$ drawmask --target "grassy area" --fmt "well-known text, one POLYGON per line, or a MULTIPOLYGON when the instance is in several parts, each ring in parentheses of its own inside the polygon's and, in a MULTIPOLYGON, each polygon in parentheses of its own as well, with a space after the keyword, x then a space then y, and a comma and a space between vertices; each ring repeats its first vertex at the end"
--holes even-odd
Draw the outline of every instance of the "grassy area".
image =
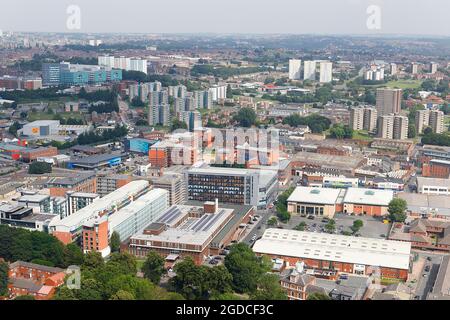
MULTIPOLYGON (((47 120, 52 120, 53 118, 56 114, 54 113, 50 114, 46 112, 30 112, 27 117, 28 121, 47 120)), ((62 118, 66 119, 70 118, 77 119, 83 119, 82 113, 64 112, 62 113, 58 113, 62 118)))
POLYGON ((360 140, 372 141, 373 139, 373 137, 369 135, 369 133, 367 131, 363 130, 357 131, 355 130, 353 134, 353 139, 360 140))
POLYGON ((382 278, 380 282, 381 285, 385 285, 386 286, 391 284, 395 284, 403 281, 399 280, 400 279, 383 278, 382 278))
POLYGON ((395 88, 406 89, 416 89, 420 87, 422 83, 422 81, 418 80, 398 80, 396 81, 389 81, 386 85, 386 86, 395 88))
POLYGON ((417 89, 421 87, 422 81, 420 80, 399 80, 395 81, 390 81, 386 83, 379 84, 373 85, 361 85, 361 87, 372 88, 380 88, 387 87, 391 88, 408 89, 417 89))
POLYGON ((444 119, 444 124, 447 128, 448 127, 450 126, 450 115, 446 115, 444 119))

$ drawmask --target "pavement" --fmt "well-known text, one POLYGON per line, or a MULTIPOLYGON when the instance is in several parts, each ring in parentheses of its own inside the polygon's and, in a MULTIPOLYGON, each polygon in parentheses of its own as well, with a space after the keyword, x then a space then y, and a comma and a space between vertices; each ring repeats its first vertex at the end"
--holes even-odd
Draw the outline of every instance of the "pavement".
MULTIPOLYGON (((381 219, 368 216, 353 216, 345 214, 337 214, 332 218, 336 223, 336 233, 340 233, 343 231, 347 231, 352 232, 350 228, 355 220, 363 220, 363 226, 358 233, 361 237, 378 238, 386 239, 391 226, 390 224, 384 224, 381 219)), ((317 217, 313 220, 297 215, 292 215, 290 221, 286 224, 281 224, 282 227, 286 229, 293 229, 302 222, 307 223, 307 231, 314 232, 323 232, 322 230, 327 223, 328 222, 322 222, 323 217, 317 217)))
POLYGON ((438 273, 440 265, 442 262, 443 254, 430 252, 416 251, 419 257, 419 261, 424 261, 419 263, 419 268, 420 272, 418 275, 418 279, 415 287, 415 291, 414 295, 417 300, 425 300, 428 294, 432 289, 438 273), (429 271, 425 271, 428 265, 429 271))

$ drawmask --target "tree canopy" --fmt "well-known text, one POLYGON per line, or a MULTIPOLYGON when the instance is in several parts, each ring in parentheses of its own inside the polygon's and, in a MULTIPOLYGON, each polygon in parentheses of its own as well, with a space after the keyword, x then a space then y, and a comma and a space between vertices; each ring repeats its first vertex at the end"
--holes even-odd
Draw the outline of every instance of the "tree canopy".
POLYGON ((0 256, 6 260, 11 262, 19 260, 29 262, 38 259, 42 261, 46 261, 57 267, 65 267, 78 264, 80 261, 79 257, 81 252, 80 248, 71 246, 67 247, 56 238, 46 233, 37 231, 29 231, 25 229, 17 228, 12 228, 6 225, 0 225, 0 256))
POLYGON ((406 219, 407 202, 404 199, 396 198, 390 201, 388 208, 388 211, 390 215, 390 219, 395 222, 404 222, 406 219))
POLYGON ((245 127, 250 127, 256 124, 257 116, 255 112, 252 108, 241 108, 236 115, 235 115, 233 119, 238 122, 240 126, 245 127))
POLYGON ((232 275, 232 286, 235 291, 239 293, 254 293, 257 289, 258 282, 262 275, 269 271, 270 271, 270 264, 263 258, 257 257, 250 247, 242 243, 232 245, 230 252, 225 259, 225 266, 232 275))
POLYGON ((294 114, 283 119, 283 124, 287 124, 293 127, 304 126, 308 126, 313 133, 321 133, 326 130, 330 128, 331 122, 328 118, 321 116, 317 114, 313 114, 302 118, 299 114, 294 114))
POLYGON ((150 251, 143 265, 142 270, 144 274, 145 278, 149 279, 152 283, 157 284, 159 284, 160 280, 162 276, 166 271, 164 267, 164 260, 157 252, 151 251, 150 251))

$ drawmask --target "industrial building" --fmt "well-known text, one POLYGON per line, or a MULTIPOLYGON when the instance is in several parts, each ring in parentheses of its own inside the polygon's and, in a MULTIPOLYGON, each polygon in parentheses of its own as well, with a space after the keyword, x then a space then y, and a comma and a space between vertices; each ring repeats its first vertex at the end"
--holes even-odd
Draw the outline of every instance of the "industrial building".
POLYGON ((205 202, 203 206, 199 205, 183 205, 173 206, 169 209, 158 219, 135 235, 131 237, 128 250, 132 254, 140 258, 146 257, 149 251, 155 251, 165 258, 172 255, 182 259, 188 256, 192 257, 196 264, 201 265, 208 255, 217 255, 221 249, 228 245, 234 240, 238 241, 245 232, 245 228, 241 228, 241 225, 249 221, 254 211, 251 206, 225 206, 219 207, 218 202, 205 202))
POLYGON ((94 172, 82 172, 66 177, 61 178, 57 177, 53 177, 48 180, 44 185, 44 187, 49 188, 51 196, 60 197, 65 197, 67 192, 72 191, 77 192, 92 193, 96 193, 96 176, 94 172))
POLYGON ((77 136, 90 130, 91 130, 91 127, 86 125, 61 125, 59 120, 39 120, 26 124, 19 132, 23 135, 32 138, 48 138, 61 136, 65 137, 75 135, 77 136))
POLYGON ((68 164, 68 169, 77 169, 92 170, 101 168, 106 167, 112 167, 120 165, 124 156, 123 154, 101 154, 80 158, 72 158, 68 164))
POLYGON ((382 278, 406 280, 410 267, 411 244, 406 242, 347 236, 323 233, 316 233, 291 230, 267 229, 261 239, 254 244, 253 251, 259 255, 266 255, 274 259, 282 259, 294 267, 297 262, 304 262, 307 269, 312 269, 362 275, 380 274, 382 278))
POLYGON ((99 215, 85 222, 82 228, 82 244, 84 252, 94 251, 99 252, 104 256, 110 255, 109 239, 115 231, 119 236, 121 241, 125 241, 140 230, 153 222, 162 215, 169 206, 168 201, 168 191, 161 189, 153 189, 121 208, 117 208, 117 211, 111 214, 99 215))
POLYGON ((393 191, 389 190, 382 190, 359 188, 335 189, 330 188, 297 187, 288 199, 288 212, 293 214, 322 216, 332 218, 336 212, 352 214, 361 214, 373 216, 383 216, 387 214, 387 210, 389 203, 394 197, 393 191))

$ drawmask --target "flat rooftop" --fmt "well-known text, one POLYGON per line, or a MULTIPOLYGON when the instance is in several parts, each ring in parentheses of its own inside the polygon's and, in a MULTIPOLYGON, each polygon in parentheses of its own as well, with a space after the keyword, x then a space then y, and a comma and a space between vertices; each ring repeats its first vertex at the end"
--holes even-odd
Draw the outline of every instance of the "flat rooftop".
POLYGON ((310 152, 297 152, 290 160, 293 162, 304 162, 309 164, 313 164, 323 166, 326 168, 332 167, 344 170, 354 169, 360 167, 361 163, 365 163, 365 159, 361 156, 345 156, 329 155, 310 152))
POLYGON ((98 155, 94 155, 86 157, 80 158, 72 158, 70 162, 75 164, 88 165, 96 165, 96 164, 111 160, 111 159, 120 158, 124 155, 120 154, 100 154, 98 155))
POLYGON ((50 196, 49 195, 39 194, 36 194, 32 195, 25 195, 21 196, 18 200, 18 202, 27 202, 38 203, 45 200, 50 198, 50 196))
POLYGON ((200 174, 221 175, 228 175, 243 176, 248 174, 256 170, 242 169, 231 168, 217 167, 204 167, 202 168, 192 168, 188 170, 189 175, 190 174, 200 174))
MULTIPOLYGON (((219 208, 218 212, 214 214, 204 214, 199 218, 188 217, 185 221, 175 228, 169 227, 159 235, 152 235, 140 233, 132 237, 133 239, 149 241, 163 242, 170 243, 172 248, 174 244, 178 245, 187 244, 198 246, 205 246, 212 240, 221 225, 232 218, 233 213, 233 209, 219 208)), ((167 224, 172 222, 172 219, 180 219, 180 217, 188 215, 190 210, 199 210, 203 207, 184 205, 178 205, 170 208, 155 222, 167 224)), ((179 246, 178 248, 183 248, 179 246)))
POLYGON ((75 173, 74 171, 74 174, 70 176, 61 178, 57 177, 58 178, 50 178, 47 182, 48 185, 69 186, 75 185, 80 183, 87 179, 91 178, 95 176, 95 172, 82 172, 84 173, 79 172, 75 173))
POLYGON ((100 199, 85 207, 74 214, 62 219, 56 219, 51 222, 49 226, 51 228, 56 228, 57 231, 69 232, 74 231, 79 228, 90 219, 94 217, 105 210, 109 210, 130 198, 141 192, 149 186, 149 182, 144 180, 137 180, 131 182, 100 199))
POLYGON ((337 201, 338 197, 340 193, 340 189, 328 188, 300 187, 297 187, 288 199, 288 202, 298 202, 305 203, 320 204, 335 205, 337 201))
POLYGON ((450 188, 450 179, 431 178, 427 177, 417 177, 417 181, 418 189, 421 189, 422 186, 430 186, 441 187, 450 188))
POLYGON ((133 202, 127 206, 121 209, 117 212, 110 216, 108 220, 109 228, 113 230, 117 226, 146 207, 159 198, 165 196, 163 195, 168 194, 168 191, 163 189, 153 189, 133 202))
POLYGON ((446 195, 419 194, 413 193, 401 192, 403 193, 398 193, 397 197, 403 199, 407 202, 408 206, 408 210, 416 212, 429 211, 433 211, 437 213, 437 214, 450 216, 450 197, 446 195))
POLYGON ((399 269, 408 269, 409 267, 411 248, 411 243, 407 242, 368 238, 356 237, 323 233, 316 233, 291 230, 277 229, 267 229, 261 239, 257 241, 253 247, 253 251, 260 254, 266 254, 340 262, 350 263, 399 269))
POLYGON ((344 199, 344 203, 360 204, 382 206, 388 206, 390 201, 394 198, 394 192, 391 190, 367 189, 365 188, 350 188, 346 191, 344 199))

